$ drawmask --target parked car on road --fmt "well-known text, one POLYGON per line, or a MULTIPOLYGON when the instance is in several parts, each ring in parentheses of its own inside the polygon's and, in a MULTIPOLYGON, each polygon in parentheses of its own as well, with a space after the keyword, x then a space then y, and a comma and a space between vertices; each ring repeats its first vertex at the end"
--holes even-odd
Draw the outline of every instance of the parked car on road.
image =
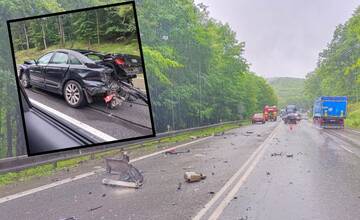
POLYGON ((265 122, 266 121, 263 113, 255 113, 252 117, 252 124, 259 123, 260 123, 264 124, 265 122))
POLYGON ((67 103, 72 107, 79 107, 87 102, 92 103, 92 96, 100 94, 106 94, 112 91, 111 84, 111 74, 113 71, 111 68, 101 65, 96 64, 95 62, 77 51, 62 49, 58 49, 45 54, 36 60, 28 61, 21 65, 19 71, 19 78, 22 85, 26 88, 33 86, 58 94, 63 95, 67 103))

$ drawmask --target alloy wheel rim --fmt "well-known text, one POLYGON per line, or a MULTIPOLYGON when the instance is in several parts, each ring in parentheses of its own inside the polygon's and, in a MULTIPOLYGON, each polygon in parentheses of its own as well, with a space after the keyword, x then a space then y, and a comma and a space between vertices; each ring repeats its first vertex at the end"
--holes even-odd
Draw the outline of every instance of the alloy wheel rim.
POLYGON ((21 80, 20 80, 23 86, 27 86, 28 81, 26 76, 23 75, 21 78, 21 80))
POLYGON ((76 105, 79 102, 80 98, 80 91, 77 85, 73 83, 69 83, 66 88, 65 91, 66 100, 72 105, 76 105))

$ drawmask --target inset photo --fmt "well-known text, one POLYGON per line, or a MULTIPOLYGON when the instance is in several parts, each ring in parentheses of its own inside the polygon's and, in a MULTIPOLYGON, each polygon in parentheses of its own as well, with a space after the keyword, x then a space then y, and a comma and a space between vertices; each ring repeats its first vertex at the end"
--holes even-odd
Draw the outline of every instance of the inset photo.
POLYGON ((116 4, 18 19, 8 21, 9 34, 11 42, 19 95, 21 99, 28 155, 34 155, 82 147, 87 147, 110 143, 154 136, 155 132, 152 116, 143 58, 134 2, 116 4))

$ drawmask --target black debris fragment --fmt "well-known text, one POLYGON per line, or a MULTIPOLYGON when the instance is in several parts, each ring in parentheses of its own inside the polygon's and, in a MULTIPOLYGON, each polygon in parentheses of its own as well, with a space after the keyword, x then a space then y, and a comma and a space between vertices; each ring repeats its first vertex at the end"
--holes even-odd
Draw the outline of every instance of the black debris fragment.
POLYGON ((273 153, 272 152, 271 157, 279 156, 282 156, 282 152, 278 153, 273 153))
POLYGON ((79 219, 73 216, 72 217, 62 218, 58 220, 77 220, 79 219))
POLYGON ((253 131, 246 131, 247 134, 253 134, 255 132, 253 131))
POLYGON ((93 193, 91 191, 87 193, 90 195, 93 193))
POLYGON ((227 159, 226 161, 225 159, 224 163, 228 163, 227 159))
POLYGON ((89 211, 94 211, 103 207, 102 205, 95 207, 88 210, 89 211))
POLYGON ((182 184, 180 181, 178 184, 177 190, 181 190, 182 184))
POLYGON ((289 182, 290 185, 294 184, 292 183, 294 182, 289 182))
POLYGON ((286 156, 289 158, 293 158, 293 154, 287 154, 286 156))
POLYGON ((237 198, 237 196, 235 196, 232 198, 236 200, 237 198))
POLYGON ((213 173, 212 171, 211 175, 215 175, 214 171, 213 173))
POLYGON ((271 173, 267 171, 266 174, 267 175, 269 176, 270 174, 271 173))
POLYGON ((190 149, 184 150, 185 151, 181 151, 174 149, 168 151, 167 152, 166 150, 165 155, 169 155, 167 154, 171 155, 175 155, 185 153, 190 153, 190 149))
POLYGON ((210 192, 208 193, 212 195, 216 193, 212 191, 210 191, 210 192))
POLYGON ((257 137, 261 137, 261 135, 259 134, 257 134, 257 137))
POLYGON ((106 197, 106 196, 105 192, 103 195, 102 193, 102 197, 106 197))
POLYGON ((251 209, 250 205, 249 207, 246 208, 246 211, 250 211, 251 209))

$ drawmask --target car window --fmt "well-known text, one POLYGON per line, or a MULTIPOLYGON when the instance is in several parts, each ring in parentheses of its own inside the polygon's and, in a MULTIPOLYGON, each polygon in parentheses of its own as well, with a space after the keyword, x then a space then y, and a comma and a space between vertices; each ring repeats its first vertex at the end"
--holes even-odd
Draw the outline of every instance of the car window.
POLYGON ((88 58, 94 61, 102 61, 102 59, 99 55, 95 54, 90 54, 86 55, 88 58))
POLYGON ((58 52, 54 54, 54 56, 50 62, 52 64, 67 64, 68 59, 68 55, 66 53, 58 52))
POLYGON ((70 55, 69 58, 69 63, 75 65, 81 65, 82 64, 77 58, 72 55, 70 55))
POLYGON ((38 59, 38 64, 48 64, 51 58, 54 53, 49 53, 43 56, 38 59))

